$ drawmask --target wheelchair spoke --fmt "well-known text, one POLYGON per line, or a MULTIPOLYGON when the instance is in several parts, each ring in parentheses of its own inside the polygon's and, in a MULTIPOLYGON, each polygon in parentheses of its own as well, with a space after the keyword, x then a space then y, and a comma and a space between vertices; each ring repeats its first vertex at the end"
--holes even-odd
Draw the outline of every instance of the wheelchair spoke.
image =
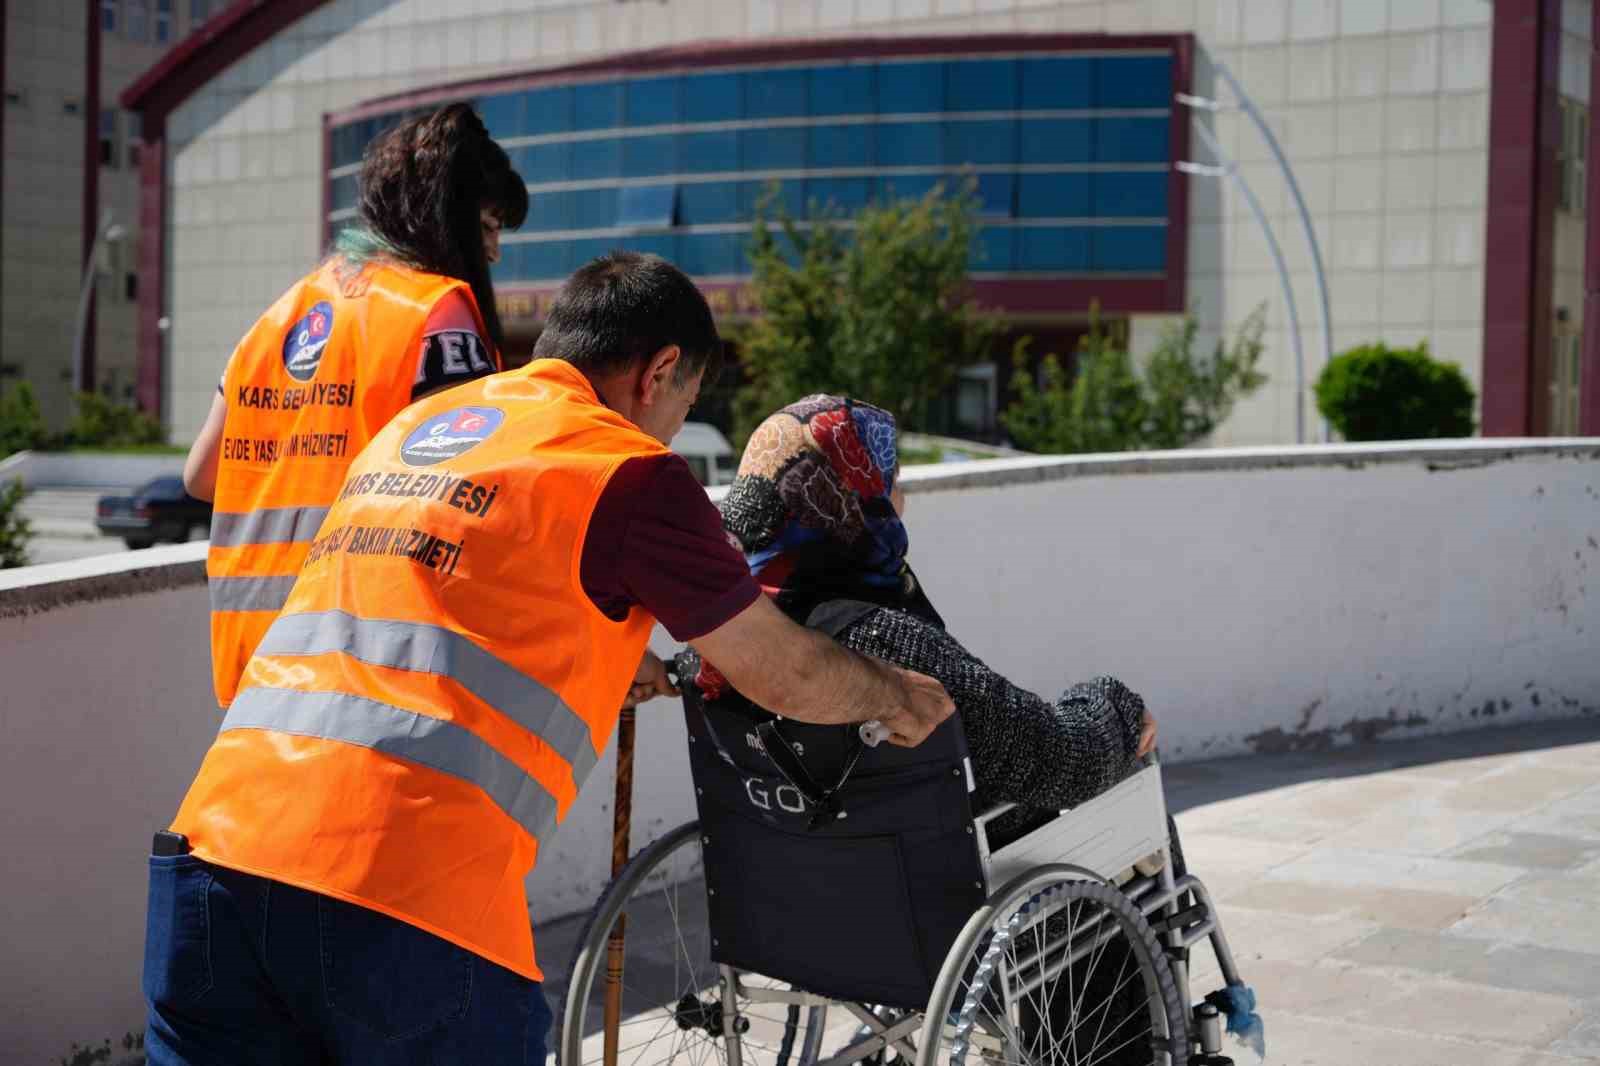
POLYGON ((689 967, 690 977, 696 989, 705 987, 700 980, 699 972, 694 955, 689 949, 683 933, 678 903, 677 892, 678 885, 674 883, 671 887, 671 896, 663 890, 663 896, 672 920, 673 932, 684 959, 689 967))

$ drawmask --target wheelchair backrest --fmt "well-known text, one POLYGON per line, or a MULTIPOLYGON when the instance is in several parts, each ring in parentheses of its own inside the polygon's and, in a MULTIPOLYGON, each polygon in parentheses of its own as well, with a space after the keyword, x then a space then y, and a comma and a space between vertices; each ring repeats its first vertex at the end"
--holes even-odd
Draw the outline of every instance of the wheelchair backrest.
MULTIPOLYGON (((714 960, 832 997, 915 1009, 925 1005, 944 957, 962 926, 985 898, 985 882, 970 803, 971 771, 959 718, 954 715, 915 750, 885 744, 863 751, 838 796, 843 815, 818 822, 812 805, 767 756, 757 727, 772 717, 752 708, 724 709, 685 688, 690 757, 700 815, 714 960)), ((857 749, 850 726, 815 726, 779 719, 778 727, 816 781, 831 786, 857 749)))

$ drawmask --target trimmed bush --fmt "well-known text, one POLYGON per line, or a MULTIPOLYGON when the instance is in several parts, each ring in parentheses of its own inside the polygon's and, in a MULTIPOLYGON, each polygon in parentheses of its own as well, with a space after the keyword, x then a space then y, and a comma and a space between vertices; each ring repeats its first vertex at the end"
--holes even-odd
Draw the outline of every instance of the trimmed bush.
POLYGON ((19 567, 29 565, 27 545, 32 533, 30 523, 21 512, 21 504, 25 491, 21 480, 14 480, 9 484, 0 484, 0 569, 19 567))
POLYGON ((0 394, 0 459, 15 452, 43 447, 48 440, 39 407, 29 382, 22 381, 0 394))
POLYGON ((79 393, 77 400, 77 414, 67 432, 67 441, 73 446, 116 448, 163 444, 166 436, 160 422, 134 407, 118 403, 95 393, 79 393))
POLYGON ((1319 411, 1347 442, 1458 437, 1471 435, 1475 428, 1473 413, 1476 392, 1456 365, 1431 359, 1426 342, 1413 349, 1391 349, 1380 342, 1351 349, 1332 359, 1317 380, 1315 391, 1319 411))

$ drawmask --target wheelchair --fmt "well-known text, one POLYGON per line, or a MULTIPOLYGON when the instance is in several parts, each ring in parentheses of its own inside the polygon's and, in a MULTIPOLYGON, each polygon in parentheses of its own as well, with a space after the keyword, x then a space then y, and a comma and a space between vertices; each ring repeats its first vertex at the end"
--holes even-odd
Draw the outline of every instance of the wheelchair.
POLYGON ((710 708, 687 694, 688 743, 699 818, 669 832, 632 857, 592 909, 574 955, 556 1043, 557 1066, 884 1066, 892 1062, 918 1066, 1224 1066, 1222 1024, 1237 1014, 1243 986, 1208 892, 1184 869, 1153 756, 1111 789, 1060 815, 1002 808, 972 810, 973 772, 957 715, 916 748, 865 747, 852 727, 809 725, 710 708), (1226 986, 1197 1004, 1188 989, 1189 951, 1207 940, 1226 986), (618 1036, 608 1051, 603 1035, 608 971, 621 982, 608 1004, 618 1036))

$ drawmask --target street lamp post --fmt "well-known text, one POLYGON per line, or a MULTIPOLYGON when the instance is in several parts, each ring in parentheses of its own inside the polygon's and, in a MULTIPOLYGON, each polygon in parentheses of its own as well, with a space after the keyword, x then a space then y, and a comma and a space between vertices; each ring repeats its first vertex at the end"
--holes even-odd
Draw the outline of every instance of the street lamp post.
MULTIPOLYGON (((1332 344, 1330 299, 1322 255, 1313 224, 1298 182, 1278 140, 1254 103, 1224 62, 1218 60, 1212 65, 1239 103, 1230 106, 1213 99, 1179 93, 1176 97, 1178 103, 1195 109, 1216 112, 1236 110, 1245 113, 1267 145, 1279 167, 1294 201, 1302 228, 1310 249, 1314 275, 1318 290, 1321 314, 1323 362, 1325 368, 1332 357, 1332 344)), ((1322 439, 1331 440, 1330 428, 1325 418, 1322 422, 1322 439)))
POLYGON ((96 278, 99 250, 102 244, 113 244, 122 240, 127 232, 124 226, 112 222, 112 217, 109 211, 103 215, 93 244, 86 262, 77 311, 72 358, 73 393, 75 397, 83 391, 85 380, 83 360, 88 315, 96 278))
POLYGON ((1283 288, 1296 367, 1296 444, 1305 444, 1305 365, 1296 303, 1291 282, 1279 244, 1259 200, 1232 160, 1226 154, 1211 132, 1197 120, 1193 126, 1216 160, 1217 166, 1179 160, 1175 166, 1184 173, 1216 178, 1230 178, 1236 183, 1257 221, 1267 242, 1283 288))

